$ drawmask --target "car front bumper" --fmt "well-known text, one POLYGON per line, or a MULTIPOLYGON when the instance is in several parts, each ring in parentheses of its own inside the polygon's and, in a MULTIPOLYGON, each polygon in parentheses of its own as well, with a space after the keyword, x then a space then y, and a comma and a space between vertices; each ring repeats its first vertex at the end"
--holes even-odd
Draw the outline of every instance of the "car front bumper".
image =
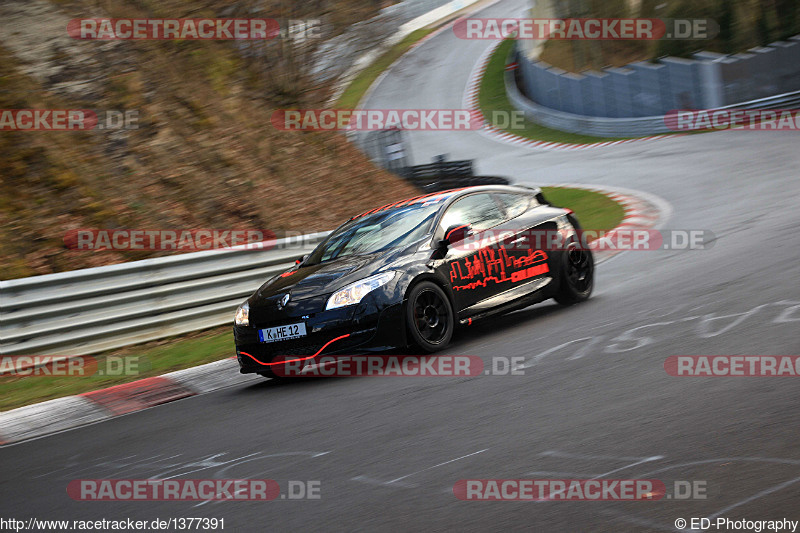
POLYGON ((403 347, 406 343, 402 303, 381 306, 372 301, 347 308, 338 309, 297 317, 285 317, 284 324, 305 322, 307 335, 303 338, 265 343, 259 341, 258 330, 280 324, 270 324, 266 326, 233 326, 237 357, 241 373, 252 373, 269 372, 271 368, 288 360, 295 361, 301 360, 310 365, 316 356, 327 355, 350 355, 362 350, 383 347, 403 347))

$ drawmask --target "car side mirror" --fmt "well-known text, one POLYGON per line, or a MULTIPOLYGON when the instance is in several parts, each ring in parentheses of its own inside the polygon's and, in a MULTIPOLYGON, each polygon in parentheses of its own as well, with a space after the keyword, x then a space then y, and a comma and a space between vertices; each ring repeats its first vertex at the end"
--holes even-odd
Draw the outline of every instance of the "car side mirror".
POLYGON ((444 247, 460 242, 471 236, 473 233, 471 224, 461 224, 449 227, 445 233, 444 238, 440 241, 440 245, 444 247))
POLYGON ((309 256, 309 254, 305 254, 305 255, 295 260, 295 264, 298 265, 303 263, 309 256))

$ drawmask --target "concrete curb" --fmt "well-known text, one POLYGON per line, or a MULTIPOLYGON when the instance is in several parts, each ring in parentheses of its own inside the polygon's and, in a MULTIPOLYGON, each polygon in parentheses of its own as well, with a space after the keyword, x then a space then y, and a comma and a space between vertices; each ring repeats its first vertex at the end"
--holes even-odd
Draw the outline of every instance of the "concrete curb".
MULTIPOLYGON (((263 378, 250 374, 239 374, 236 358, 233 357, 190 368, 90 392, 43 402, 0 413, 0 445, 11 444, 102 421, 191 396, 209 393, 230 386, 248 382, 260 382, 263 378)), ((624 207, 625 215, 620 224, 608 233, 621 229, 653 229, 661 226, 671 215, 671 207, 665 200, 645 192, 599 186, 567 183, 554 185, 582 189, 604 194, 624 207)), ((622 252, 618 250, 604 250, 596 254, 598 264, 622 252)))
MULTIPOLYGON (((621 205, 624 211, 623 220, 615 227, 607 232, 607 237, 613 237, 618 230, 650 230, 660 228, 671 217, 672 207, 667 201, 655 195, 641 191, 624 188, 613 188, 596 185, 588 185, 569 183, 552 185, 560 187, 567 187, 586 190, 602 194, 621 205)), ((594 252, 597 265, 627 250, 603 250, 594 252)))
POLYGON ((244 375, 238 373, 238 364, 234 357, 187 369, 135 381, 77 395, 60 398, 18 408, 0 413, 0 445, 11 444, 94 423, 177 400, 214 391, 245 382, 258 382, 264 378, 250 374, 244 375))

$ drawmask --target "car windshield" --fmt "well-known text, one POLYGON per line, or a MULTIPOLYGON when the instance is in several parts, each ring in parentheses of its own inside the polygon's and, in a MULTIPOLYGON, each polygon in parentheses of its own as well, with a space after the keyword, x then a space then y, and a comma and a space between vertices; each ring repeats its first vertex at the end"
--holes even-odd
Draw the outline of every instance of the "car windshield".
POLYGON ((349 256, 369 254, 389 250, 407 245, 423 237, 429 232, 434 218, 440 206, 436 203, 420 203, 411 205, 380 211, 357 218, 343 225, 328 237, 312 254, 306 262, 307 266, 349 256))

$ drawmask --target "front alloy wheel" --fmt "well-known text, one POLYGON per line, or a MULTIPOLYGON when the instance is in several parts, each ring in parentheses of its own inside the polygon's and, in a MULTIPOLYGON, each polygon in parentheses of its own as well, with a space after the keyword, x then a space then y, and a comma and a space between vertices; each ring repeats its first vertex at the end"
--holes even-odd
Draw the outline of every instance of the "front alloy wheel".
POLYGON ((444 349, 449 343, 452 337, 454 328, 454 313, 448 297, 440 287, 432 282, 424 281, 414 286, 409 295, 406 315, 409 332, 414 345, 426 352, 430 353, 444 349))

